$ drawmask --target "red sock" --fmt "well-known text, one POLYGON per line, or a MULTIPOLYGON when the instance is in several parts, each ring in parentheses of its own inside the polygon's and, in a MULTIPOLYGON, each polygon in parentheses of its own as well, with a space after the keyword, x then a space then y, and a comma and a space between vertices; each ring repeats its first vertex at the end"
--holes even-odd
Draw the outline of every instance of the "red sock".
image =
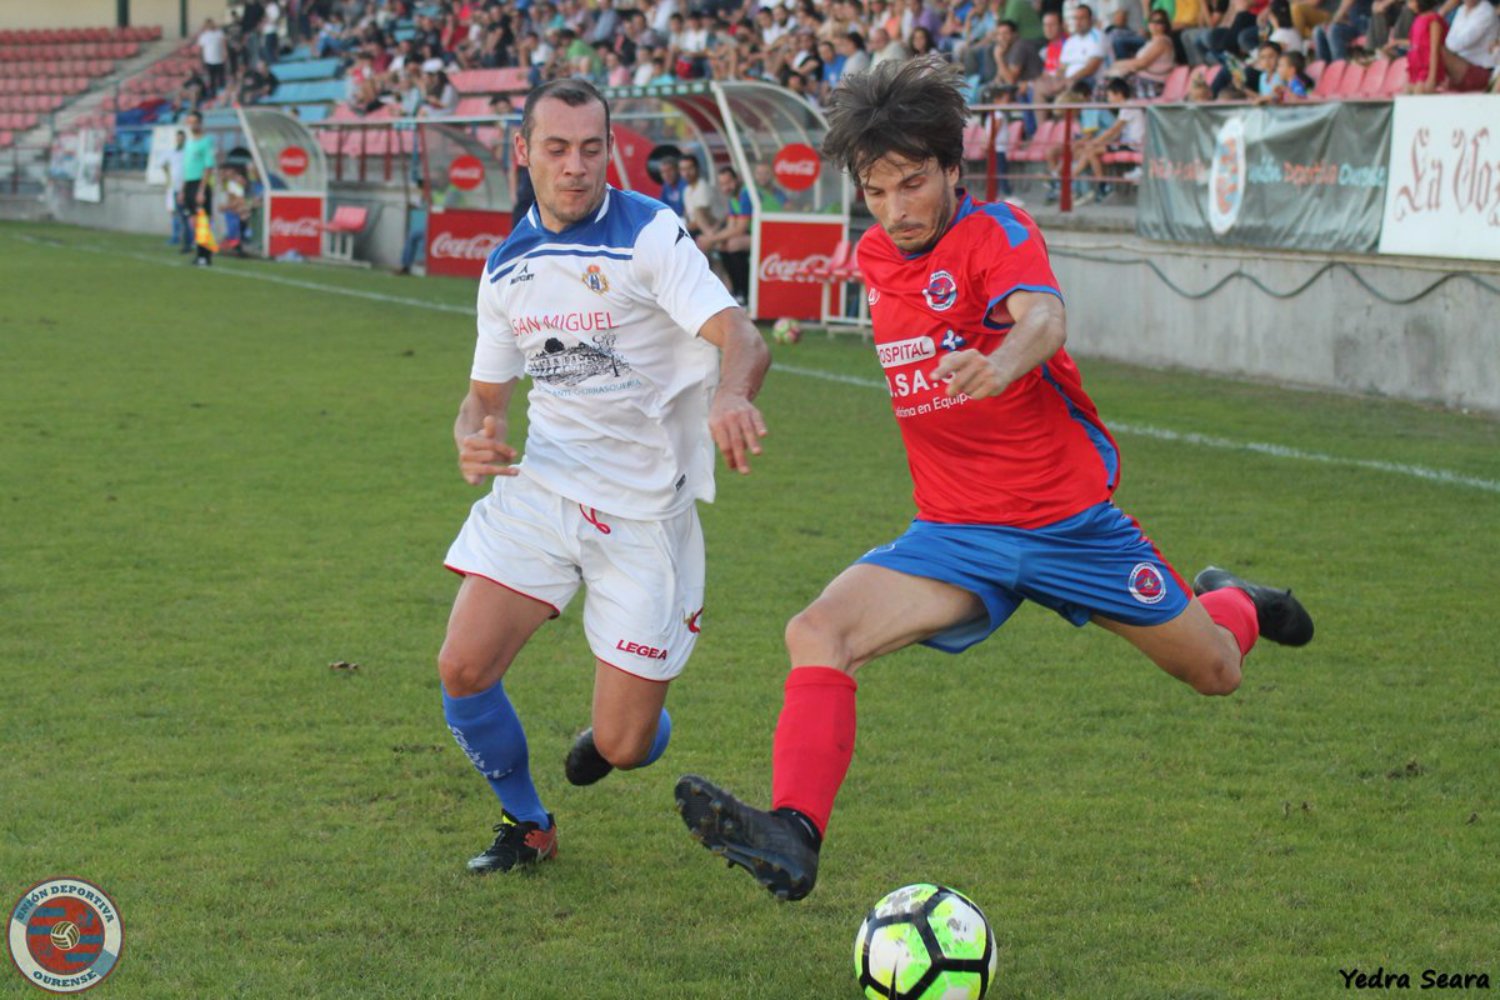
POLYGON ((793 669, 786 680, 784 702, 774 738, 772 808, 792 808, 804 814, 816 825, 820 835, 825 832, 835 798, 847 772, 854 749, 856 726, 856 681, 843 671, 823 666, 801 666, 793 669))
POLYGON ((1203 593, 1198 599, 1214 622, 1232 633, 1242 656, 1247 655, 1253 647, 1259 635, 1257 614, 1251 598, 1241 590, 1231 587, 1203 593))

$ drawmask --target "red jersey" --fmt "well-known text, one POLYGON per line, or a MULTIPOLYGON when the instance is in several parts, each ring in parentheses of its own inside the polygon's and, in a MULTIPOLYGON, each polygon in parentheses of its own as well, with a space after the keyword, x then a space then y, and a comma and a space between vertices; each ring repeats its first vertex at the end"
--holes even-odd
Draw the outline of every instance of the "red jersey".
POLYGON ((907 451, 919 519, 943 523, 992 524, 1032 528, 1056 522, 1110 498, 1118 482, 1118 449, 1083 389, 1078 370, 1064 349, 1014 382, 997 398, 947 397, 945 385, 930 376, 942 352, 972 348, 988 355, 1000 346, 1014 322, 1004 307, 1007 296, 1019 290, 1060 294, 1040 231, 1026 213, 1005 203, 981 204, 960 191, 961 201, 954 221, 930 251, 912 257, 901 252, 879 226, 868 231, 858 244, 858 263, 868 285, 875 344, 907 451))

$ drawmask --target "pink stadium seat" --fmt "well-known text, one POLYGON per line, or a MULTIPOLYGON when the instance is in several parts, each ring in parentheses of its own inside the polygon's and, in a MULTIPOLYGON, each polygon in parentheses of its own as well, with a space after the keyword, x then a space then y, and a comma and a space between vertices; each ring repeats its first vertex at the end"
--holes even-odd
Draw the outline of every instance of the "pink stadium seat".
POLYGON ((1183 100, 1188 91, 1190 66, 1178 65, 1172 69, 1166 80, 1159 98, 1160 102, 1178 102, 1183 100))
POLYGON ((1383 91, 1385 78, 1389 67, 1388 61, 1382 58, 1373 61, 1367 66, 1356 96, 1366 99, 1377 99, 1384 96, 1383 91))
POLYGON ((450 77, 451 81, 460 94, 488 94, 522 92, 529 89, 529 71, 524 68, 503 68, 501 69, 467 70, 456 72, 450 77))
POLYGON ((1321 98, 1328 99, 1335 98, 1349 64, 1344 61, 1333 61, 1326 66, 1314 89, 1314 95, 1321 98))
POLYGON ((1306 65, 1305 70, 1306 74, 1316 82, 1320 80, 1327 64, 1321 60, 1313 60, 1306 65))
POLYGON ((489 104, 489 98, 482 96, 472 96, 462 98, 455 107, 454 115, 460 117, 475 117, 488 116, 492 114, 489 104))
POLYGON ((1366 67, 1359 63, 1346 62, 1343 74, 1330 96, 1340 98, 1352 98, 1359 94, 1366 72, 1366 67))
POLYGON ((1389 63, 1382 87, 1382 96, 1392 98, 1398 95, 1408 81, 1408 72, 1407 57, 1403 55, 1389 63))

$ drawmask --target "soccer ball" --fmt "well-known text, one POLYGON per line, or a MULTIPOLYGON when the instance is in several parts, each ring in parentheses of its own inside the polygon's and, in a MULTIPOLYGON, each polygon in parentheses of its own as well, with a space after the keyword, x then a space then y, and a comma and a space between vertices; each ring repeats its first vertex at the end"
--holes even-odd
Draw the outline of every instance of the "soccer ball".
POLYGON ((800 340, 802 333, 801 327, 795 320, 784 317, 777 320, 772 327, 772 336, 775 343, 794 344, 800 340))
POLYGON ((992 930, 979 907, 956 890, 941 885, 921 883, 898 888, 878 901, 864 919, 855 941, 854 960, 860 986, 871 1000, 980 1000, 996 975, 997 955, 992 930))

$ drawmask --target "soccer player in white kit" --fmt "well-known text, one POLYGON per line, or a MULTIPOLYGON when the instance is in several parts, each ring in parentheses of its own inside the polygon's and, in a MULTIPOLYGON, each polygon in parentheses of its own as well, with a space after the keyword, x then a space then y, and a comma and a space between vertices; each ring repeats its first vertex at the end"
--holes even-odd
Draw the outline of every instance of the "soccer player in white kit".
POLYGON ((478 296, 478 335, 471 382, 454 427, 461 472, 475 486, 495 476, 492 491, 475 504, 445 562, 463 577, 439 658, 445 716, 453 735, 502 802, 502 819, 492 846, 468 862, 473 872, 508 871, 556 856, 557 826, 532 785, 525 733, 501 681, 523 644, 585 584, 584 628, 596 662, 591 727, 576 740, 564 765, 572 784, 591 784, 611 770, 648 766, 664 752, 671 732, 664 696, 694 647, 703 606, 704 550, 695 501, 712 501, 715 446, 733 470, 746 474, 766 427, 753 402, 770 362, 763 338, 716 277, 673 210, 653 199, 606 185, 612 140, 607 103, 587 82, 566 78, 533 89, 515 143, 516 162, 530 171, 537 203, 488 260, 478 296), (507 411, 520 376, 531 376, 525 456, 507 440, 507 411))

